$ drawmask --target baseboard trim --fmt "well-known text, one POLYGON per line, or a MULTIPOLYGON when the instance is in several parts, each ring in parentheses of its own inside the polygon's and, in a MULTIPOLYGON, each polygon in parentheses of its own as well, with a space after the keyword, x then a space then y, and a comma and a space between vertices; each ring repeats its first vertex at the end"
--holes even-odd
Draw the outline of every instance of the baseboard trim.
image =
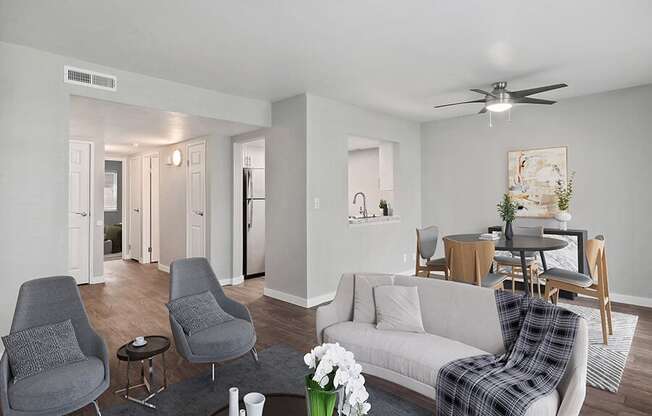
POLYGON ((320 305, 325 303, 330 302, 335 298, 336 292, 332 292, 326 294, 309 298, 307 302, 307 307, 309 308, 320 305))
POLYGON ((619 294, 615 293, 610 294, 611 301, 615 302, 620 303, 637 306, 652 308, 652 298, 640 297, 628 295, 619 294))
POLYGON ((264 290, 264 295, 269 297, 289 303, 306 308, 309 306, 306 299, 301 297, 289 294, 279 291, 265 287, 264 290))
POLYGON ((218 279, 221 286, 225 286, 242 284, 244 281, 244 277, 245 276, 241 275, 240 276, 236 276, 231 278, 222 279, 218 279))
POLYGON ((169 274, 170 273, 170 269, 169 266, 159 263, 158 264, 158 270, 169 274))
POLYGON ((102 275, 100 276, 92 276, 90 279, 89 283, 92 284, 100 284, 105 282, 104 276, 102 275))

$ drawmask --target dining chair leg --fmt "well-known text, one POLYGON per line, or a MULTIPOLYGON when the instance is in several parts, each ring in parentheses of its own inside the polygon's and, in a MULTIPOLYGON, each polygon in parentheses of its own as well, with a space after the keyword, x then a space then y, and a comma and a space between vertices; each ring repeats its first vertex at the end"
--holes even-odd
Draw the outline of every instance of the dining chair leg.
POLYGON ((600 297, 599 299, 600 305, 601 325, 602 327, 603 341, 605 345, 608 345, 608 329, 607 324, 606 307, 605 303, 604 298, 600 297))
POLYGON ((608 323, 609 335, 613 335, 612 319, 611 306, 611 301, 609 297, 607 297, 606 308, 607 321, 608 323))
POLYGON ((544 292, 544 299, 546 302, 550 301, 550 293, 551 291, 549 282, 546 282, 546 284, 544 292))

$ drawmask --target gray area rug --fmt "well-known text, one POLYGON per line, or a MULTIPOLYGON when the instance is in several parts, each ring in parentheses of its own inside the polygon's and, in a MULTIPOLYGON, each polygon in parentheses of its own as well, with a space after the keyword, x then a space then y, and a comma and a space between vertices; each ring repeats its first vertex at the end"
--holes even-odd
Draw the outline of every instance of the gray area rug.
MULTIPOLYGON (((118 405, 102 411, 104 416, 125 415, 133 416, 172 415, 210 415, 228 403, 228 387, 238 386, 241 396, 248 392, 257 391, 264 394, 273 393, 285 393, 304 394, 303 379, 307 371, 302 354, 284 345, 276 345, 259 353, 260 367, 256 367, 250 354, 216 369, 216 381, 211 383, 209 365, 204 376, 184 381, 170 386, 151 402, 158 407, 154 410, 130 402, 118 405)), ((386 416, 409 416, 432 415, 433 413, 399 397, 367 385, 370 396, 371 415, 386 416)), ((143 393, 142 389, 136 393, 143 393)))
POLYGON ((613 335, 608 336, 608 345, 603 345, 600 314, 599 309, 560 303, 560 305, 587 319, 589 330, 589 341, 587 383, 590 386, 611 392, 617 392, 621 381, 637 325, 638 316, 622 313, 612 312, 613 335))

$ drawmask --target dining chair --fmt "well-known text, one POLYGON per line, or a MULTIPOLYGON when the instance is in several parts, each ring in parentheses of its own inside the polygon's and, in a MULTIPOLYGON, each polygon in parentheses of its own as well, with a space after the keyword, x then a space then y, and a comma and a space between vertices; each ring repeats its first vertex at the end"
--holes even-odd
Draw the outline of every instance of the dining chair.
MULTIPOLYGON (((510 252, 510 255, 499 255, 494 257, 497 273, 505 274, 511 278, 511 284, 512 292, 515 292, 515 284, 516 278, 523 278, 523 274, 520 255, 520 252, 510 252)), ((527 271, 530 283, 530 293, 534 293, 534 283, 536 280, 538 294, 541 298, 541 283, 539 277, 538 256, 538 252, 525 252, 527 271)), ((544 227, 540 226, 533 227, 519 226, 516 231, 516 235, 543 237, 544 231, 544 227)))
POLYGON ((443 272, 446 279, 448 279, 449 273, 445 258, 437 258, 433 259, 436 250, 439 234, 439 230, 437 226, 431 226, 421 229, 416 229, 417 239, 415 276, 430 277, 430 273, 438 271, 443 272), (421 263, 425 260, 425 264, 421 263))
POLYGON ((473 284, 487 288, 502 289, 504 280, 507 278, 507 275, 495 273, 491 273, 491 269, 495 252, 495 244, 491 241, 481 241, 483 240, 463 242, 454 240, 448 238, 444 238, 446 260, 449 270, 450 280, 466 283, 473 284))
POLYGON ((551 299, 553 303, 557 303, 560 290, 567 291, 598 299, 600 312, 604 345, 608 345, 608 335, 613 335, 607 264, 605 241, 604 236, 598 235, 593 239, 586 241, 585 255, 588 263, 589 275, 577 272, 556 268, 551 268, 541 275, 546 278, 545 300, 551 299))

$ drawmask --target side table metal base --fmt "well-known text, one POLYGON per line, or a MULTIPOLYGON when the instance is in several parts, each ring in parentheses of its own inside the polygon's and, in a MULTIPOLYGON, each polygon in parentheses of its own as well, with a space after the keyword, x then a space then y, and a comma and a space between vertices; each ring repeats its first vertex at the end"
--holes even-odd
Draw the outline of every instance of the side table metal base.
POLYGON ((167 388, 167 380, 165 358, 165 353, 161 353, 163 369, 163 384, 157 389, 153 389, 154 376, 153 365, 153 358, 148 358, 148 366, 147 377, 145 371, 145 360, 141 360, 141 383, 133 386, 130 385, 130 365, 131 361, 127 360, 127 382, 126 387, 115 391, 114 394, 120 394, 124 393, 123 398, 127 400, 147 407, 152 409, 156 409, 156 406, 148 402, 161 392, 167 388), (148 396, 142 399, 137 398, 129 395, 131 389, 144 387, 148 394, 148 396))

